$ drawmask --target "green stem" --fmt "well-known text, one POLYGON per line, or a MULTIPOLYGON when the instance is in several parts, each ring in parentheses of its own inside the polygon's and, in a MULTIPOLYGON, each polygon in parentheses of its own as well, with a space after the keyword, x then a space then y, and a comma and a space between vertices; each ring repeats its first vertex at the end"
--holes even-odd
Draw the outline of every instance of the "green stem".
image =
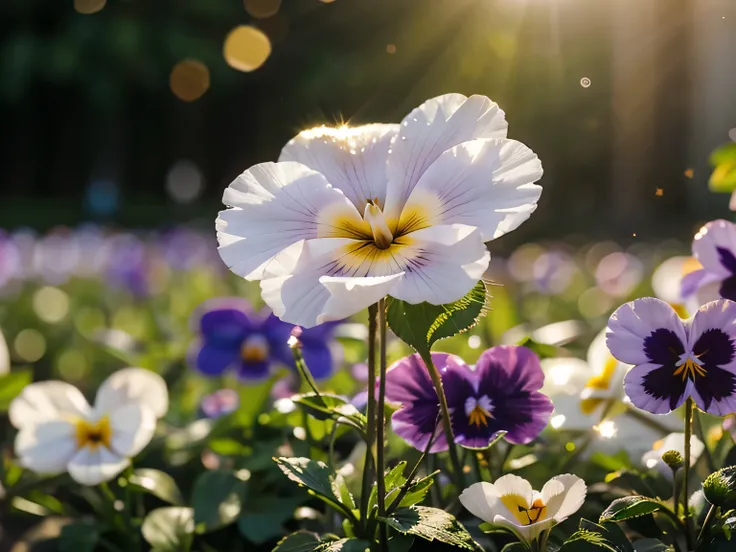
MULTIPOLYGON (((381 299, 378 304, 378 322, 380 338, 380 367, 379 390, 377 408, 377 494, 378 515, 382 518, 386 516, 385 457, 385 409, 386 387, 387 357, 386 342, 387 334, 386 311, 385 299, 381 299)), ((379 529, 381 547, 384 552, 388 552, 388 537, 386 523, 381 523, 379 529)))
POLYGON ((691 466, 691 441, 693 425, 693 420, 694 402, 692 398, 688 396, 685 409, 685 440, 684 447, 685 451, 684 460, 684 475, 683 488, 684 494, 683 499, 685 522, 685 534, 687 542, 688 550, 693 550, 693 540, 692 535, 688 493, 689 489, 689 477, 691 466))
POLYGON ((677 468, 672 470, 673 478, 673 506, 675 514, 679 515, 680 496, 681 492, 679 475, 677 468))
POLYGON ((375 393, 376 371, 376 360, 375 355, 377 332, 377 305, 373 304, 368 309, 369 318, 368 323, 369 334, 368 339, 368 392, 366 416, 367 420, 366 441, 367 445, 365 457, 362 485, 360 511, 362 524, 367 527, 369 514, 367 509, 373 481, 373 474, 374 458, 373 453, 376 437, 376 400, 375 393))
POLYGON ((717 505, 711 505, 707 513, 702 525, 696 541, 696 547, 700 544, 707 531, 707 529, 711 521, 717 510, 717 505))
POLYGON ((301 350, 299 343, 291 347, 293 357, 297 368, 303 380, 318 398, 320 395, 316 383, 313 379, 304 359, 301 350))
POLYGON ((421 355, 426 365, 440 403, 440 409, 442 416, 443 427, 446 438, 458 493, 462 491, 465 487, 465 480, 463 468, 459 460, 455 444, 448 404, 447 402, 439 372, 433 363, 431 357, 431 353, 421 355))

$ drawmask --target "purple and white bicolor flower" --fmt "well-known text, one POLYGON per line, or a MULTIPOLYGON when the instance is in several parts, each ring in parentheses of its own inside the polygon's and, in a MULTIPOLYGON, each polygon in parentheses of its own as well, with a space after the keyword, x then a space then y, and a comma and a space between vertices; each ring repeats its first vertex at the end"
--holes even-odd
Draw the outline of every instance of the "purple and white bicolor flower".
POLYGON ((736 225, 726 220, 714 220, 703 226, 694 237, 692 248, 693 255, 703 267, 686 275, 682 281, 682 295, 687 298, 703 290, 707 291, 712 288, 711 296, 715 294, 714 299, 718 297, 731 300, 736 300, 736 225))
POLYGON ((665 414, 679 407, 691 396, 700 409, 714 415, 724 415, 736 411, 736 303, 723 299, 705 304, 689 319, 683 321, 669 304, 654 298, 642 298, 623 305, 610 317, 607 333, 607 344, 613 356, 622 362, 634 365, 624 379, 625 391, 635 406, 655 414, 665 414))
MULTIPOLYGON (((539 391, 544 382, 544 376, 537 356, 527 348, 518 346, 500 346, 484 351, 474 368, 466 365, 460 357, 444 353, 432 353, 433 362, 440 373, 449 408, 456 443, 468 448, 482 449, 488 447, 500 431, 506 431, 505 440, 517 444, 526 444, 536 438, 546 425, 553 408, 551 401, 539 391)), ((403 406, 392 416, 392 425, 395 432, 413 447, 423 451, 434 432, 431 452, 441 452, 448 449, 446 437, 438 425, 440 414, 439 402, 426 367, 417 353, 397 361, 388 369, 386 380, 386 396, 388 401, 403 406)))

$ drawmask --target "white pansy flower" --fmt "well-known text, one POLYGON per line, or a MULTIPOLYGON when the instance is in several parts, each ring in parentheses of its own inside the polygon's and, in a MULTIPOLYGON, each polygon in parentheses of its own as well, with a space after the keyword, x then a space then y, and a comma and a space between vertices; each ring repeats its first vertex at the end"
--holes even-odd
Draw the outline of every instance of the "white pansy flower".
POLYGON ((359 127, 317 128, 301 132, 284 147, 278 163, 263 163, 246 170, 226 189, 222 201, 231 208, 220 213, 216 224, 220 255, 231 271, 250 280, 260 280, 263 298, 281 320, 307 327, 353 315, 387 295, 412 303, 444 304, 460 299, 477 283, 489 265, 489 254, 484 244, 518 227, 535 209, 542 188, 534 184, 543 175, 540 161, 530 149, 517 141, 506 139, 507 125, 503 111, 487 97, 450 94, 429 100, 411 112, 399 125, 373 124, 359 127))
POLYGON ((683 294, 683 281, 686 276, 702 269, 702 264, 693 256, 675 256, 666 260, 659 265, 652 275, 652 288, 656 297, 670 304, 676 311, 681 318, 687 318, 706 303, 720 298, 718 291, 719 286, 714 283, 709 284, 697 289, 693 289, 690 293, 683 294))
POLYGON ((524 543, 528 545, 537 540, 547 531, 573 514, 583 505, 587 490, 584 480, 574 475, 566 474, 557 476, 548 481, 540 491, 534 491, 529 482, 511 473, 498 478, 494 483, 483 482, 474 484, 463 491, 459 498, 464 507, 472 514, 484 521, 510 530, 524 543))
POLYGON ((68 472, 73 479, 84 485, 95 485, 113 478, 128 466, 131 458, 137 454, 150 442, 155 430, 157 420, 168 411, 168 395, 165 382, 160 376, 142 368, 126 368, 112 374, 98 389, 94 406, 90 406, 82 394, 76 387, 62 381, 47 381, 30 384, 12 401, 9 412, 11 423, 19 430, 15 442, 15 449, 22 465, 29 470, 42 474, 68 472))
MULTIPOLYGON (((642 464, 649 469, 657 469, 664 476, 670 480, 672 477, 672 472, 662 459, 662 455, 666 452, 672 450, 679 452, 685 458, 685 434, 681 432, 677 433, 671 433, 664 438, 655 442, 650 450, 642 456, 642 464)), ((705 449, 703 442, 693 434, 690 441, 691 445, 691 452, 690 465, 693 466, 705 449)))
POLYGON ((676 413, 664 415, 654 415, 633 407, 624 392, 623 380, 631 366, 620 362, 611 355, 606 345, 605 329, 595 337, 587 352, 587 361, 575 358, 543 359, 542 364, 545 375, 545 384, 541 392, 549 396, 555 407, 550 422, 553 428, 577 431, 596 430, 595 438, 588 448, 588 452, 599 451, 611 454, 624 450, 636 458, 648 450, 653 442, 663 437, 665 433, 682 427, 682 421, 676 413))

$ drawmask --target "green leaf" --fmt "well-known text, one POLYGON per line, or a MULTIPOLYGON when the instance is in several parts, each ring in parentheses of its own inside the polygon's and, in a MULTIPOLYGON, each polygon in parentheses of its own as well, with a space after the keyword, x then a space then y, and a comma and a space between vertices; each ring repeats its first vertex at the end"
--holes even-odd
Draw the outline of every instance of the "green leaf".
POLYGON ((399 504, 399 508, 412 506, 421 503, 428 493, 430 488, 434 482, 434 474, 428 476, 415 481, 409 487, 406 494, 399 504))
POLYGON ((144 520, 141 529, 144 539, 158 552, 180 552, 189 550, 193 539, 195 525, 194 520, 194 512, 192 508, 176 507, 163 507, 151 511, 144 520))
POLYGON ((184 499, 173 477, 161 471, 152 469, 143 468, 136 469, 129 479, 129 483, 134 489, 151 494, 162 500, 171 504, 179 506, 184 504, 184 499))
POLYGON ((335 474, 332 479, 332 489, 333 493, 340 501, 343 504, 352 510, 356 509, 356 505, 353 497, 347 485, 343 476, 339 474, 335 474))
POLYGON ((640 496, 628 496, 614 500, 601 515, 599 520, 601 523, 609 521, 613 522, 617 522, 653 513, 666 508, 663 504, 651 498, 640 496))
POLYGON ((426 302, 414 305, 389 297, 387 311, 387 319, 390 328, 398 337, 411 346, 421 354, 428 354, 433 344, 440 339, 451 337, 467 330, 476 325, 480 317, 484 315, 487 305, 486 287, 484 281, 479 281, 476 285, 466 296, 455 302, 443 305, 433 305, 426 302))
MULTIPOLYGON (((386 472, 384 477, 386 492, 386 497, 388 498, 402 485, 406 482, 406 478, 402 475, 407 464, 407 461, 402 461, 386 472)), ((377 505, 377 485, 375 482, 371 489, 367 506, 367 509, 370 514, 377 505)), ((388 499, 386 503, 391 503, 388 499)))
POLYGON ((560 356, 558 347, 552 345, 536 342, 530 337, 526 337, 517 343, 517 345, 526 347, 535 353, 540 359, 553 358, 560 356))
POLYGON ((289 479, 307 487, 319 495, 334 501, 339 499, 333 491, 331 474, 330 469, 325 463, 307 458, 299 457, 288 458, 283 457, 274 460, 282 471, 289 479))
POLYGON ((10 403, 18 396, 25 386, 32 382, 32 370, 16 370, 0 376, 0 413, 5 412, 9 409, 10 403))
POLYGON ((465 528, 449 513, 439 509, 420 506, 400 509, 383 521, 397 531, 420 537, 431 542, 435 540, 467 550, 482 551, 481 547, 475 542, 465 528))
POLYGON ((369 541, 349 538, 343 538, 343 539, 328 541, 323 541, 315 548, 315 552, 369 552, 371 544, 369 541))
POLYGON ((325 420, 331 418, 336 412, 336 408, 350 404, 346 399, 337 395, 329 394, 323 394, 317 395, 314 393, 307 393, 292 397, 292 401, 301 406, 309 414, 320 420, 325 420))
POLYGON ((674 547, 667 545, 656 539, 641 539, 643 540, 636 541, 633 545, 635 552, 674 552, 674 547))
POLYGON ((261 544, 284 534, 283 524, 292 517, 295 510, 301 503, 301 499, 261 496, 256 504, 251 505, 251 510, 242 512, 238 520, 238 527, 241 533, 250 541, 256 544, 261 544))
POLYGON ((711 154, 710 163, 714 168, 709 181, 709 187, 711 191, 718 192, 733 192, 736 188, 736 144, 729 143, 718 148, 711 154))
POLYGON ((100 528, 92 524, 82 522, 78 522, 62 526, 59 538, 59 552, 93 552, 95 549, 100 536, 100 528))
POLYGON ((580 527, 563 545, 560 549, 560 552, 593 552, 597 551, 618 552, 633 552, 635 551, 623 532, 616 524, 612 523, 596 524, 587 520, 582 519, 580 523, 580 527))
POLYGON ((319 538, 317 534, 304 531, 298 531, 287 536, 278 543, 272 552, 314 552, 320 543, 319 538))
POLYGON ((205 471, 195 480, 192 493, 192 505, 194 509, 194 520, 198 531, 205 532, 221 528, 235 521, 240 514, 247 484, 233 472, 224 470, 205 471))

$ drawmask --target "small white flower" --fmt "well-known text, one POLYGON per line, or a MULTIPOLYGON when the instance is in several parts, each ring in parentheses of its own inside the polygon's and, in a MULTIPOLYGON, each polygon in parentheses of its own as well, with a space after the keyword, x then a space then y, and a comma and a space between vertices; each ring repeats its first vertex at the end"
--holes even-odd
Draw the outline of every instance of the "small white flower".
MULTIPOLYGON (((664 476, 670 480, 672 477, 672 472, 662 459, 662 455, 666 452, 672 450, 679 452, 684 459, 685 453, 685 434, 681 432, 679 433, 671 433, 664 438, 655 442, 650 450, 642 456, 642 464, 649 469, 657 469, 664 476)), ((705 445, 695 435, 691 435, 691 452, 690 465, 693 466, 704 451, 705 445)))
POLYGON ((10 358, 9 353, 6 342, 3 335, 2 331, 0 329, 0 375, 8 373, 10 369, 10 358))
POLYGON ((47 381, 30 384, 12 401, 9 412, 10 421, 19 430, 15 442, 15 450, 25 468, 41 474, 68 472, 73 479, 84 485, 95 485, 113 478, 128 466, 131 458, 137 454, 150 442, 155 430, 157 420, 168 411, 168 395, 165 382, 160 376, 142 368, 126 368, 112 374, 98 389, 94 406, 90 406, 82 394, 76 387, 62 381, 47 381))
POLYGON ((488 267, 490 256, 484 244, 515 229, 535 211, 542 187, 533 184, 542 177, 542 166, 536 155, 522 143, 506 138, 507 125, 503 111, 487 97, 450 94, 428 100, 405 117, 400 125, 375 124, 358 127, 319 127, 301 132, 284 147, 278 163, 263 163, 246 170, 225 190, 223 201, 230 209, 220 212, 216 225, 220 256, 233 272, 250 280, 260 280, 263 299, 280 319, 306 328, 353 315, 387 295, 412 303, 444 304, 460 299, 477 283, 488 267))
POLYGON ((584 431, 594 427, 598 435, 586 452, 599 451, 613 453, 623 450, 637 458, 646 451, 652 442, 663 437, 666 431, 673 431, 683 426, 678 414, 656 415, 636 409, 636 417, 628 411, 633 408, 624 392, 623 379, 632 366, 620 362, 612 356, 606 345, 605 329, 595 337, 588 350, 586 361, 575 358, 546 359, 542 364, 545 372, 545 384, 541 391, 552 399, 555 409, 551 420, 554 429, 584 431), (655 424, 663 427, 664 431, 657 430, 655 424), (601 423, 604 414, 606 420, 601 423))
POLYGON ((464 507, 472 514, 486 522, 509 529, 524 543, 529 544, 538 539, 544 533, 576 512, 582 505, 586 496, 587 489, 584 481, 575 475, 567 474, 557 476, 548 481, 540 491, 533 490, 529 482, 522 478, 512 474, 508 474, 491 483, 483 482, 474 484, 463 491, 459 498, 464 507))

